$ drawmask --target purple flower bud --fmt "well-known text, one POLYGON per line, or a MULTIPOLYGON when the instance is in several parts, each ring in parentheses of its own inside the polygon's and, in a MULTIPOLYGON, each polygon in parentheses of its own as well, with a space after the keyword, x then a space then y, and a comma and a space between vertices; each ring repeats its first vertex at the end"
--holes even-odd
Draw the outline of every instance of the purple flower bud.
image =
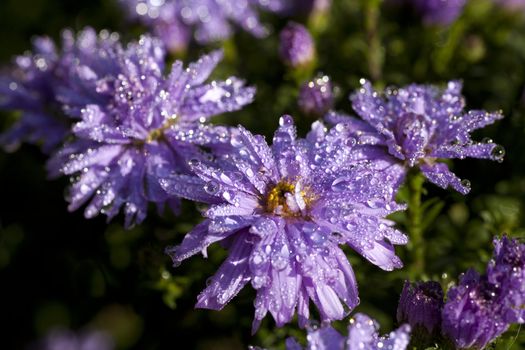
POLYGON ((439 283, 433 281, 425 282, 419 282, 412 284, 406 280, 399 302, 397 313, 397 319, 399 323, 407 323, 411 325, 415 332, 424 331, 430 335, 439 331, 441 320, 441 312, 443 305, 443 291, 439 283))
POLYGON ((321 76, 304 84, 299 91, 298 104, 302 112, 309 115, 322 116, 331 109, 332 109, 334 104, 333 89, 329 76, 321 76))
POLYGON ((280 45, 279 49, 282 60, 287 64, 293 67, 305 66, 309 64, 314 60, 315 50, 313 39, 308 31, 303 25, 293 22, 289 22, 285 28, 280 32, 280 45))

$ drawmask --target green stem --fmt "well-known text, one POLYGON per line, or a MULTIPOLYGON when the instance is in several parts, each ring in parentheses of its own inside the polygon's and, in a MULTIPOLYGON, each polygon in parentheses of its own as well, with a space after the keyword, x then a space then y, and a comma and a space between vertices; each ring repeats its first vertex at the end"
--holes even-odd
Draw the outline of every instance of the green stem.
POLYGON ((422 202, 421 198, 423 189, 423 185, 425 180, 422 174, 418 172, 410 174, 408 181, 409 190, 408 213, 408 232, 410 236, 411 245, 412 261, 410 275, 413 280, 421 278, 425 267, 425 247, 423 235, 422 216, 423 216, 422 207, 422 202))
POLYGON ((383 0, 365 0, 365 25, 367 40, 369 44, 368 57, 368 65, 370 76, 374 82, 379 82, 382 78, 382 72, 384 57, 383 46, 382 48, 379 32, 380 8, 383 0))

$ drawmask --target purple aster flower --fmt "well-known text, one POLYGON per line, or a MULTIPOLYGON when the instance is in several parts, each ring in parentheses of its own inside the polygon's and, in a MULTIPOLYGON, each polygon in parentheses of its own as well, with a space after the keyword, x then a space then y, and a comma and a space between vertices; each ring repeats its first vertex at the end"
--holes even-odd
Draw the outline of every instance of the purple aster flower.
POLYGON ((492 260, 489 263, 487 269, 487 278, 490 283, 496 286, 500 286, 500 288, 507 293, 505 299, 504 312, 507 323, 525 323, 525 244, 521 244, 516 240, 504 236, 502 239, 494 239, 494 244, 495 248, 492 260))
POLYGON ((511 11, 516 10, 524 10, 525 8, 525 1, 523 0, 494 0, 494 2, 498 5, 503 7, 511 11))
POLYGON ((504 318, 501 301, 504 296, 505 292, 488 281, 485 276, 481 276, 475 271, 470 269, 461 277, 459 285, 449 289, 447 296, 447 301, 443 309, 442 318, 442 331, 445 336, 452 341, 457 349, 467 349, 471 348, 482 349, 489 343, 508 329, 509 325, 504 318))
POLYGON ((464 112, 465 103, 461 93, 462 86, 461 82, 451 81, 444 90, 431 86, 413 84, 399 89, 388 89, 385 97, 374 90, 368 81, 363 80, 361 89, 351 97, 354 109, 368 125, 364 125, 359 121, 349 118, 348 122, 358 129, 359 142, 385 146, 391 155, 405 162, 408 167, 418 167, 429 181, 443 188, 450 186, 465 195, 470 189, 470 184, 467 180, 462 181, 450 171, 446 164, 437 160, 444 158, 485 158, 502 161, 505 149, 489 140, 485 142, 474 142, 470 136, 471 132, 502 118, 500 112, 490 113, 479 110, 464 112))
MULTIPOLYGON (((77 100, 77 104, 88 104, 91 100, 87 94, 74 96, 70 91, 77 83, 74 74, 87 76, 91 71, 85 67, 98 60, 107 53, 107 48, 113 46, 118 39, 118 34, 102 30, 99 35, 91 28, 85 28, 76 39, 70 30, 63 30, 61 38, 61 50, 57 50, 54 43, 48 38, 42 37, 34 39, 34 52, 17 57, 15 61, 15 67, 10 74, 0 77, 0 108, 21 111, 22 115, 17 123, 13 127, 0 137, 0 144, 11 151, 24 141, 41 144, 44 152, 49 153, 57 148, 69 134, 73 119, 67 117, 60 111, 62 107, 59 95, 68 93, 72 99, 81 97, 85 100, 77 100), (76 72, 76 68, 83 71, 76 72)), ((103 69, 110 70, 112 66, 111 61, 106 59, 105 66, 98 66, 99 70, 103 69)))
POLYGON ((35 144, 41 144, 44 152, 49 153, 61 143, 67 132, 68 126, 67 122, 56 116, 57 108, 55 98, 55 87, 59 80, 56 74, 59 58, 56 48, 52 40, 46 37, 38 37, 33 40, 33 52, 16 57, 13 68, 7 73, 0 76, 0 109, 20 111, 21 115, 17 122, 8 130, 0 136, 0 143, 7 151, 14 151, 23 141, 35 144))
POLYGON ((126 227, 145 219, 148 202, 170 205, 173 209, 177 209, 177 198, 169 197, 159 186, 158 176, 167 172, 188 173, 187 161, 191 158, 204 159, 208 157, 202 151, 200 145, 219 151, 229 143, 229 129, 204 124, 211 116, 238 109, 253 100, 254 89, 245 87, 243 82, 233 77, 223 81, 205 82, 222 57, 222 53, 217 51, 203 57, 185 69, 180 61, 175 62, 168 77, 164 77, 164 51, 159 41, 144 37, 124 48, 117 41, 90 61, 73 67, 69 72, 70 88, 59 95, 67 112, 81 119, 73 127, 74 140, 64 146, 50 161, 48 166, 52 175, 61 173, 73 176, 68 198, 70 210, 75 210, 90 200, 85 210, 87 219, 104 212, 110 220, 123 206, 126 227))
POLYGON ((50 332, 44 340, 29 349, 36 350, 111 350, 115 348, 114 342, 109 335, 100 331, 94 331, 78 333, 66 330, 58 330, 58 329, 50 332))
POLYGON ((411 283, 406 280, 399 302, 397 313, 397 319, 399 323, 406 323, 410 324, 414 332, 424 332, 429 335, 439 334, 441 319, 441 312, 443 305, 443 291, 440 284, 435 281, 411 283))
POLYGON ((449 290, 442 315, 442 326, 443 334, 453 342, 457 348, 462 349, 472 348, 481 349, 505 332, 512 323, 525 323, 525 245, 504 237, 500 240, 494 239, 495 249, 493 259, 489 262, 486 274, 480 276, 475 270, 469 270, 463 275, 458 285, 449 290))
POLYGON ((461 14, 466 3, 466 0, 408 0, 408 1, 423 19, 424 22, 429 25, 438 25, 447 26, 454 22, 461 14))
POLYGON ((262 6, 270 11, 278 13, 282 15, 289 16, 306 14, 307 15, 313 15, 326 12, 330 8, 332 0, 257 0, 262 6))
MULTIPOLYGON (((388 349, 389 350, 403 350, 407 349, 410 339, 410 325, 402 325, 401 327, 385 336, 378 336, 379 327, 378 323, 366 315, 358 313, 349 321, 348 334, 346 338, 329 325, 319 328, 309 329, 307 338, 308 344, 304 349, 309 350, 351 350, 355 349, 378 350, 388 349)), ((286 350, 302 350, 303 348, 294 338, 288 338, 286 342, 286 350)))
POLYGON ((349 132, 343 124, 326 131, 319 122, 307 139, 297 139, 292 117, 283 116, 270 148, 262 136, 253 135, 242 127, 232 139, 233 150, 213 166, 194 160, 189 161, 192 169, 203 182, 192 181, 182 186, 180 176, 167 177, 161 181, 164 188, 172 194, 212 204, 205 213, 206 219, 185 237, 181 245, 167 249, 175 264, 199 252, 205 253, 208 245, 220 241, 229 251, 229 256, 198 298, 197 307, 217 310, 222 308, 249 282, 256 291, 254 331, 269 311, 279 327, 289 322, 297 310, 300 325, 304 327, 309 317, 309 302, 313 301, 323 320, 341 319, 358 304, 357 286, 352 268, 339 245, 346 244, 383 270, 390 270, 403 266, 395 253, 393 244, 405 244, 408 238, 392 226, 385 216, 404 207, 394 202, 396 165, 390 162, 388 157, 374 161, 358 161, 365 155, 348 142, 349 132))
POLYGON ((315 79, 304 84, 299 91, 298 104, 302 112, 309 115, 322 116, 333 108, 334 102, 333 89, 332 84, 328 76, 320 76, 315 79))
POLYGON ((309 65, 315 59, 315 47, 313 39, 307 29, 303 25, 293 22, 289 22, 280 34, 280 39, 279 52, 282 59, 285 63, 293 67, 297 67, 309 65))
POLYGON ((169 49, 177 51, 185 48, 191 39, 193 33, 197 42, 202 44, 225 39, 233 34, 232 22, 257 37, 263 37, 267 34, 267 30, 259 21, 256 10, 259 5, 259 0, 164 0, 160 1, 152 0, 119 0, 128 11, 132 17, 137 19, 147 26, 152 28, 155 34, 163 40, 169 49))

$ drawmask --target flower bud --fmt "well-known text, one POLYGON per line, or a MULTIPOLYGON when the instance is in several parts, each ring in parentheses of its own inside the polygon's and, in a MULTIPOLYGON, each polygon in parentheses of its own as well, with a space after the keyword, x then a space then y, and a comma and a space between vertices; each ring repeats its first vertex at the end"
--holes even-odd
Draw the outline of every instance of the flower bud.
POLYGON ((320 117, 333 108, 334 103, 333 88, 329 76, 320 76, 304 84, 299 91, 298 102, 299 107, 303 113, 320 117))
POLYGON ((313 40, 307 29, 302 25, 291 21, 280 33, 280 43, 279 52, 282 60, 287 64, 294 68, 302 66, 306 66, 313 62, 315 55, 315 49, 313 40))

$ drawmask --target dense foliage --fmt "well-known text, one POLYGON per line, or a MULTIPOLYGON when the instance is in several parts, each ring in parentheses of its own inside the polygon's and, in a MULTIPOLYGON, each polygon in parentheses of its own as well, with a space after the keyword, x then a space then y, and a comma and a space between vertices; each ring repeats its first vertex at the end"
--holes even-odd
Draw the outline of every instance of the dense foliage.
MULTIPOLYGON (((11 94, 18 87, 0 80, 0 104, 10 110, 1 111, 0 130, 6 131, 19 120, 24 107, 39 118, 46 114, 62 115, 67 126, 40 122, 15 154, 0 152, 0 320, 5 324, 1 348, 19 350, 49 335, 80 343, 69 330, 77 331, 81 339, 89 328, 107 332, 96 335, 102 342, 109 333, 117 349, 165 349, 183 345, 188 349, 246 349, 249 345, 280 349, 306 343, 306 332, 298 327, 307 323, 308 314, 270 306, 272 298, 254 278, 279 279, 265 270, 253 277, 250 287, 220 301, 213 288, 221 282, 219 267, 231 252, 208 241, 207 259, 189 256, 201 250, 166 248, 182 244, 185 235, 206 223, 217 221, 221 232, 234 232, 224 245, 238 256, 247 242, 234 230, 239 227, 215 220, 225 205, 235 203, 208 186, 230 186, 233 178, 215 177, 217 164, 200 151, 214 149, 218 158, 228 151, 231 157, 220 163, 220 170, 230 174, 244 164, 230 154, 245 150, 240 145, 235 152, 224 147, 226 131, 236 133, 232 140, 257 146, 249 153, 262 161, 308 179, 306 189, 320 192, 324 201, 316 212, 316 229, 324 235, 334 227, 326 224, 338 209, 368 203, 360 197, 372 193, 381 200, 360 214, 374 224, 363 224, 362 238, 373 232, 386 215, 397 224, 381 231, 390 240, 385 261, 352 242, 352 248, 331 244, 327 260, 314 241, 301 258, 315 260, 314 268, 344 272, 345 286, 337 293, 355 317, 348 327, 349 318, 341 307, 311 297, 310 319, 338 320, 319 332, 315 325, 307 324, 316 337, 325 331, 333 341, 351 337, 354 322, 367 322, 375 343, 377 335, 396 330, 406 339, 408 330, 396 320, 408 322, 411 308, 405 314, 397 309, 402 290, 434 300, 404 281, 436 281, 431 286, 440 309, 455 309, 453 297, 478 298, 468 293, 471 284, 481 296, 489 285, 523 292, 523 277, 507 278, 508 269, 524 265, 524 250, 509 248, 509 240, 493 241, 504 235, 523 244, 525 235, 525 7, 519 1, 452 1, 446 13, 438 13, 434 1, 333 0, 331 6, 311 10, 295 5, 279 7, 278 2, 254 0, 248 12, 218 17, 217 27, 199 27, 195 40, 167 44, 166 53, 157 40, 139 37, 150 30, 162 39, 172 38, 177 32, 136 19, 117 0, 76 1, 4 0, 0 4, 2 77, 12 75, 13 57, 28 50, 38 51, 33 74, 40 63, 63 65, 58 77, 31 75, 29 89, 46 85, 46 91, 59 91, 59 101, 39 105, 34 94, 11 94), (349 150, 356 145, 340 142, 345 137, 358 142, 364 153, 383 160, 388 151, 375 149, 384 146, 395 158, 405 161, 408 172, 400 174, 394 165, 381 181, 345 192, 346 198, 325 183, 333 184, 339 174, 322 171, 355 160, 349 150), (92 155, 93 149, 119 153, 119 146, 142 146, 152 140, 177 148, 177 158, 123 154, 118 161, 120 174, 112 174, 106 188, 118 194, 110 209, 102 205, 104 195, 93 191, 85 195, 82 184, 92 185, 104 176, 96 163, 84 177, 85 183, 76 182, 87 163, 78 164, 92 155), (435 125, 412 115, 383 124, 371 117, 387 111, 399 112, 413 96, 424 96, 433 111, 424 111, 448 131, 429 143, 425 138, 435 125), (92 75, 115 76, 133 96, 115 107, 106 96, 112 91, 90 85, 92 75), (49 35, 66 58, 70 55, 95 67, 90 72, 69 69, 71 61, 57 62, 48 41, 30 42, 35 35, 49 35), (105 132, 116 126, 112 124, 112 112, 129 115, 133 123, 125 125, 129 138, 105 132), (145 169, 143 177, 120 186, 128 157, 145 169), (160 109, 184 124, 163 124, 160 120, 146 125, 141 118, 160 109), (132 80, 141 74, 142 61, 152 59, 145 74, 155 78, 132 80), (96 31, 75 42, 75 35, 90 25, 96 31), (147 201, 133 194, 146 182, 147 201), (362 141, 351 138, 378 132, 382 136, 362 141), (307 137, 321 145, 309 148, 298 139, 307 137), (257 27, 241 19, 257 14, 257 27), (327 131, 315 121, 329 111, 325 123, 327 131), (453 139, 463 140, 454 147, 441 147, 453 139), (454 108, 453 121, 440 108, 454 108), (198 304, 220 311, 193 308, 199 295, 198 304), (283 157, 267 157, 267 147, 283 157), (177 99, 160 98, 166 89, 177 99), (336 127, 355 123, 355 131, 336 127), (213 124, 196 125, 201 116, 213 124), (94 46, 99 30, 108 30, 94 46), (189 147, 186 139, 190 129, 193 140, 189 147), (83 208, 69 213, 64 191, 72 209, 83 208), (251 134, 265 135, 267 144, 251 134), (96 198, 88 205, 84 219, 84 202, 96 198), (188 178, 193 172, 205 181, 188 178), (341 152, 322 152, 328 146, 341 152), (445 107, 443 96, 453 96, 445 107), (373 90, 386 92, 380 99, 373 90), (310 161, 319 155, 324 163, 310 161), (385 194, 398 191, 395 199, 385 194)), ((275 215, 270 225, 283 225, 282 217, 299 215, 302 203, 282 204, 281 192, 292 191, 298 184, 279 179, 276 174, 261 174, 259 181, 269 179, 279 184, 267 195, 262 195, 268 213, 275 215)), ((525 332, 515 323, 491 345, 494 349, 525 349, 525 332)), ((412 344, 420 349, 453 347, 436 331, 431 342, 412 329, 412 344)), ((250 206, 259 193, 250 187, 253 181, 233 173, 235 182, 244 188, 231 189, 250 206)), ((517 323, 520 316, 510 298, 497 297, 506 322, 517 323)), ((374 178, 378 164, 344 169, 345 182, 356 182, 359 175, 370 172, 374 178)), ((458 331, 451 316, 435 321, 421 321, 431 334, 442 321, 448 335, 458 331)), ((252 214, 244 214, 242 232, 251 234, 262 224, 252 214)), ((16 137, 1 140, 9 152, 18 146, 16 137)), ((468 346, 481 346, 490 340, 479 338, 469 340, 468 346)), ((287 232, 306 230, 307 224, 290 225, 287 232)), ((307 278, 306 270, 294 271, 295 276, 307 278)))

